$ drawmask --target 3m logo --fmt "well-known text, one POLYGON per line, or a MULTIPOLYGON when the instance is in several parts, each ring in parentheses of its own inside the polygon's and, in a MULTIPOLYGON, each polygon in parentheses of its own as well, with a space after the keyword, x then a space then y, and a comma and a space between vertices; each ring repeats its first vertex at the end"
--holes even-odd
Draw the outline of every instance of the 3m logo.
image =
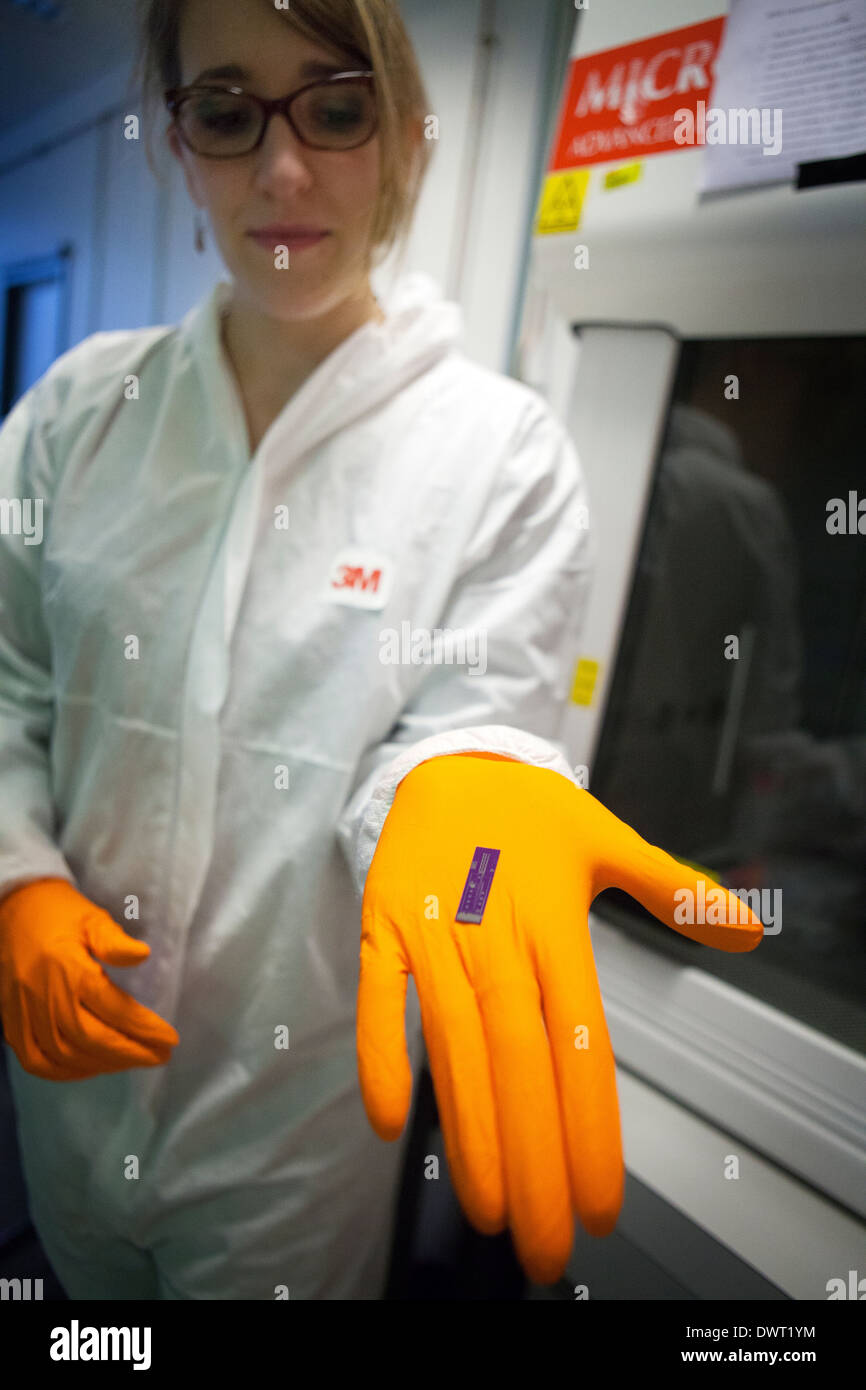
POLYGON ((325 596, 327 601, 369 609, 382 609, 388 601, 391 585, 392 563, 389 557, 363 549, 352 547, 338 553, 331 565, 328 588, 325 596))
POLYGON ((381 568, 365 572, 363 566, 356 566, 342 565, 341 570, 341 578, 334 580, 332 584, 332 588, 347 588, 378 591, 382 573, 381 568))

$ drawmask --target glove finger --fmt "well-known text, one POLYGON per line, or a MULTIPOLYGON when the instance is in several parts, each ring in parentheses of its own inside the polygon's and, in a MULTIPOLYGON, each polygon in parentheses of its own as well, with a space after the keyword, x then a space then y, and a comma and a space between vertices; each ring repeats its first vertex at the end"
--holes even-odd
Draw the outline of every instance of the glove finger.
POLYGON ((87 1079, 137 1066, 150 1066, 164 1063, 168 1058, 143 1049, 135 1050, 128 1048, 126 1041, 109 1032, 106 1038, 94 1038, 89 1035, 86 1010, 80 1007, 71 1015, 66 1028, 58 1019, 53 1023, 50 1041, 43 1052, 53 1069, 51 1079, 87 1079))
POLYGON ((142 963, 151 952, 147 943, 128 935, 107 912, 96 906, 82 915, 81 924, 89 950, 99 959, 114 966, 129 966, 142 963))
POLYGON ((368 1119, 373 1129, 383 1140, 392 1141, 399 1137, 404 1128, 411 1100, 412 1076, 405 1035, 405 1007, 408 973, 408 966, 398 937, 390 923, 366 908, 363 915, 356 1017, 356 1042, 361 1093, 368 1119))
POLYGON ((592 899, 605 888, 617 887, 626 891, 666 925, 691 940, 731 953, 751 951, 763 940, 763 926, 760 920, 736 894, 711 880, 705 879, 661 849, 646 841, 587 792, 581 792, 591 805, 592 850, 595 861, 593 876, 592 899), (719 916, 720 921, 689 922, 676 919, 685 917, 683 891, 687 889, 692 904, 702 901, 714 888, 719 890, 718 902, 709 917, 719 916))
POLYGON ((52 1081, 86 1079, 91 1075, 91 1071, 58 1059, 52 1045, 55 1039, 51 1039, 52 1049, 50 1054, 45 1052, 38 1042, 36 1028, 23 1001, 19 1001, 19 1005, 8 1018, 4 1011, 4 1037, 23 1069, 27 1072, 40 1078, 52 1081))
POLYGON ((84 1006, 80 1004, 71 1014, 62 1027, 61 1036, 73 1048, 73 1059, 80 1064, 86 1060, 96 1064, 100 1072, 123 1070, 133 1066, 163 1065, 171 1056, 169 1048, 145 1047, 105 1024, 84 1006))
POLYGON ((90 1069, 84 1069, 49 1058, 38 1047, 31 1037, 26 1044, 12 1049, 25 1072, 41 1079, 57 1082, 91 1079, 97 1073, 90 1069))
POLYGON ((146 1066, 164 1063, 170 1055, 165 1045, 144 1046, 122 1032, 107 1025, 88 1007, 87 996, 89 992, 87 978, 80 979, 77 988, 64 978, 63 987, 49 996, 50 1037, 57 1040, 52 1044, 40 1043, 44 1051, 59 1053, 60 1059, 79 1066, 92 1065, 100 1072, 125 1069, 130 1066, 146 1066), (64 1056, 63 1048, 70 1050, 68 1058, 64 1056))
POLYGON ((177 1044, 180 1039, 175 1029, 157 1014, 142 1004, 108 978, 98 964, 91 961, 88 968, 82 972, 78 986, 78 996, 89 1012, 111 1029, 149 1050, 163 1054, 167 1048, 177 1044))
MULTIPOLYGON (((540 992, 527 961, 523 967, 502 975, 481 993, 481 1008, 490 1057, 498 1124, 503 1154, 509 1221, 518 1257, 532 1280, 539 1283, 554 1283, 564 1272, 573 1244, 574 1222, 562 1124, 552 1058, 543 1019, 540 992)), ((497 951, 505 958, 511 934, 497 933, 497 951)))
MULTIPOLYGON (((584 912, 584 924, 557 935, 555 951, 539 953, 538 976, 565 1137, 565 1148, 573 1205, 585 1229, 593 1236, 607 1236, 614 1228, 622 1206, 625 1180, 614 1053, 610 1041, 584 912)), ((537 941, 550 940, 550 922, 546 934, 534 933, 537 941)))
MULTIPOLYGON (((476 996, 461 959, 457 939, 440 935, 435 957, 412 962, 420 1002, 424 1035, 442 1128, 449 1170, 458 1200, 470 1223, 482 1234, 497 1234, 508 1224, 504 1166, 496 1116, 488 1046, 476 996)), ((430 923, 432 931, 440 924, 430 923)))

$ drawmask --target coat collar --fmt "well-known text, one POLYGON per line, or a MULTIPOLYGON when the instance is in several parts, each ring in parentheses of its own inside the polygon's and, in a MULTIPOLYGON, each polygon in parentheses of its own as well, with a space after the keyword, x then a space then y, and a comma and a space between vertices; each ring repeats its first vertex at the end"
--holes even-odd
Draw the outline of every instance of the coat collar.
MULTIPOLYGON (((262 447, 275 436, 291 442, 291 453, 301 453, 392 396, 455 349, 462 338, 463 318, 458 304, 443 299, 438 283, 424 272, 412 272, 399 278, 379 299, 386 316, 384 322, 368 321, 347 337, 317 367, 287 403, 262 440, 262 447)), ((221 279, 188 313, 179 326, 203 379, 213 426, 243 454, 248 455, 246 423, 239 389, 221 340, 221 319, 232 292, 231 282, 221 279)))

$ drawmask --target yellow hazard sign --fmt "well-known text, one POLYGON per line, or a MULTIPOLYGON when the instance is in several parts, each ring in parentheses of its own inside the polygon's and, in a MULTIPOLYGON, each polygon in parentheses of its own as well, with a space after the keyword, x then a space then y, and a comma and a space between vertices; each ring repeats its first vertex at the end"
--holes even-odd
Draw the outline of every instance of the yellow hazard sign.
POLYGON ((549 174, 545 180, 539 207, 535 234, 541 235, 574 232, 578 228, 589 178, 589 169, 579 169, 549 174))
POLYGON ((604 177, 603 186, 606 190, 616 188, 641 179, 643 166, 641 162, 635 162, 610 171, 604 177))
POLYGON ((581 658, 577 661, 571 693, 571 701, 576 704, 586 706, 591 706, 600 668, 599 662, 585 658, 581 658))

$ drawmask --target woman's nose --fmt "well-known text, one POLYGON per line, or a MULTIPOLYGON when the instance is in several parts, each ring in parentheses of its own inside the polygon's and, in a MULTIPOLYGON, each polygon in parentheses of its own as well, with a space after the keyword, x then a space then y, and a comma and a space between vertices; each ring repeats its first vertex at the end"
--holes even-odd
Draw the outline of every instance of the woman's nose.
POLYGON ((257 159, 257 177, 268 182, 276 180, 296 185, 310 182, 312 177, 307 160, 308 152, 283 114, 275 111, 271 116, 256 155, 257 159))

